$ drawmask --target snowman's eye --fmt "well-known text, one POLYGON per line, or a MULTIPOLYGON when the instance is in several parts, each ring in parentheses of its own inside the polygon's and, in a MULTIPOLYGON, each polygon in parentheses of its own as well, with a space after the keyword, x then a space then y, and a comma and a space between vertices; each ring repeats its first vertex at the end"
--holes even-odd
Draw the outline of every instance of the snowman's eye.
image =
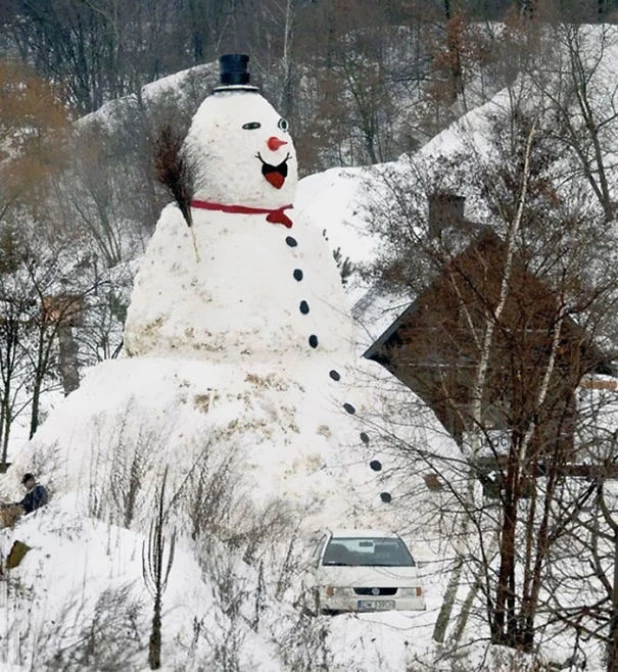
POLYGON ((282 131, 287 132, 289 128, 289 124, 287 120, 282 118, 278 121, 278 126, 282 131))
POLYGON ((248 122, 243 125, 242 128, 246 130, 253 130, 258 129, 262 126, 260 122, 248 122))

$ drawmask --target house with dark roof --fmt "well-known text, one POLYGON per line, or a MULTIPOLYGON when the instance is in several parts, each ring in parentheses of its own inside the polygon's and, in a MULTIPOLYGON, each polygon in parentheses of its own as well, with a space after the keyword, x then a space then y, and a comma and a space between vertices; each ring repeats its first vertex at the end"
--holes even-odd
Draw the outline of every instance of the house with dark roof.
POLYGON ((515 256, 501 315, 497 316, 508 246, 491 228, 476 225, 463 219, 463 198, 440 195, 430 206, 429 234, 440 237, 449 228, 465 233, 466 240, 427 286, 365 352, 363 356, 381 364, 429 405, 446 429, 460 445, 465 444, 467 434, 477 428, 488 445, 488 452, 496 458, 500 450, 493 438, 534 427, 531 450, 541 454, 560 454, 562 462, 573 459, 576 410, 575 392, 583 376, 591 373, 614 374, 611 364, 573 317, 565 313, 558 295, 545 281, 539 279, 522 259, 515 256), (480 424, 472 406, 474 398, 478 398, 477 377, 483 351, 484 336, 490 323, 493 330, 481 400, 482 416, 480 424))

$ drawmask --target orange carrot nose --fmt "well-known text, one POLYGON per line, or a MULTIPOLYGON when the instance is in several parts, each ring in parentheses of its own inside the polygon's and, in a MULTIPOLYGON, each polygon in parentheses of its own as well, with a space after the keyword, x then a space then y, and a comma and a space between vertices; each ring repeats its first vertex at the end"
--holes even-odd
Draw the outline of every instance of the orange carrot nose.
POLYGON ((267 146, 271 151, 275 151, 282 146, 287 144, 287 141, 281 140, 275 136, 271 136, 267 141, 267 146))

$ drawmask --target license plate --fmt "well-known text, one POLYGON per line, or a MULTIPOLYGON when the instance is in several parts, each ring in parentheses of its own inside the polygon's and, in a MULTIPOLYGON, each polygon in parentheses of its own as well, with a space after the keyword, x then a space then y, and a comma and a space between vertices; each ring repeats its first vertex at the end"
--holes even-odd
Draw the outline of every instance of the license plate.
POLYGON ((360 610, 377 611, 395 610, 395 600, 359 600, 356 607, 360 610))

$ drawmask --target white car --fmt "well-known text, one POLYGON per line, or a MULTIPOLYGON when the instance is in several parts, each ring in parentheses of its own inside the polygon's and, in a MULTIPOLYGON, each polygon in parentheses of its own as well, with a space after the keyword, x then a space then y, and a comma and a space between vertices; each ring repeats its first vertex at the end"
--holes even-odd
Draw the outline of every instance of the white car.
POLYGON ((346 611, 422 610, 426 609, 423 589, 414 559, 403 541, 397 534, 372 530, 332 530, 325 533, 315 549, 311 564, 310 583, 317 614, 333 614, 346 611))

